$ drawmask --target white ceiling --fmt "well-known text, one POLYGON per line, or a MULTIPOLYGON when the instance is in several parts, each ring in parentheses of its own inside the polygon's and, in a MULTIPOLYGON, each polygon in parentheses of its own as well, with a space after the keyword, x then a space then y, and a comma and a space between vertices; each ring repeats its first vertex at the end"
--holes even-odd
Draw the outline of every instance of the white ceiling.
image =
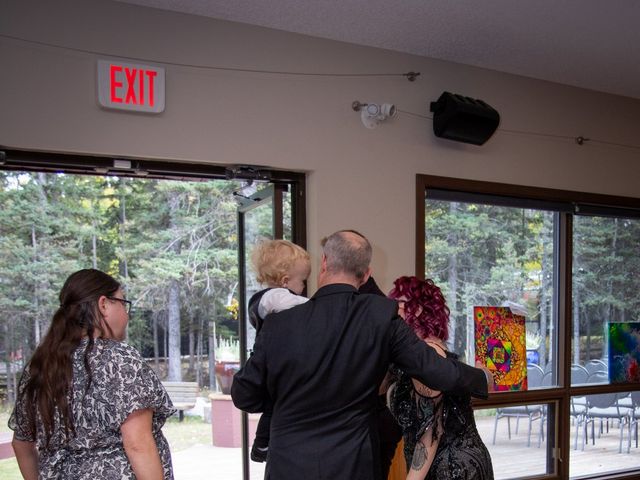
POLYGON ((118 0, 123 2, 256 25, 358 44, 378 47, 471 65, 640 99, 640 0, 118 0))

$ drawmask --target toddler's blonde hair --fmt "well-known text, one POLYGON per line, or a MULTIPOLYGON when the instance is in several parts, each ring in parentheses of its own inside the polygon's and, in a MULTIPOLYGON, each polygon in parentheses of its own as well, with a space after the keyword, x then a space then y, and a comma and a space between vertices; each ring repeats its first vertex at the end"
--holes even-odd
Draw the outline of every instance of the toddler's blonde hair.
POLYGON ((251 256, 252 264, 257 276, 258 282, 272 286, 282 286, 283 278, 290 273, 298 260, 303 260, 310 264, 310 256, 306 250, 299 246, 287 240, 262 240, 254 249, 251 256))

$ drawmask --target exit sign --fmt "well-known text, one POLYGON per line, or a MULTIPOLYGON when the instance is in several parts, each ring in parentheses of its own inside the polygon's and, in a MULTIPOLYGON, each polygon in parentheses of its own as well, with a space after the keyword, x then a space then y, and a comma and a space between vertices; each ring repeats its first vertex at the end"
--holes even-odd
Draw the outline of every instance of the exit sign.
POLYGON ((160 113, 164 111, 165 105, 165 69, 160 67, 106 60, 98 60, 97 70, 98 90, 98 103, 105 108, 152 113, 160 113))

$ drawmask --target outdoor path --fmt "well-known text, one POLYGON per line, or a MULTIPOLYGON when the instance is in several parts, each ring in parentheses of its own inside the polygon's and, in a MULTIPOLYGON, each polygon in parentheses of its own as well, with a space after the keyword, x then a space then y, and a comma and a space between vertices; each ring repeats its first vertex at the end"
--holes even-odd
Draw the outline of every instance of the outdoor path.
MULTIPOLYGON (((206 479, 225 480, 242 480, 242 461, 240 448, 225 448, 206 445, 196 445, 187 449, 172 454, 175 480, 199 480, 206 479)), ((250 462, 251 479, 260 480, 264 478, 264 463, 250 462)))

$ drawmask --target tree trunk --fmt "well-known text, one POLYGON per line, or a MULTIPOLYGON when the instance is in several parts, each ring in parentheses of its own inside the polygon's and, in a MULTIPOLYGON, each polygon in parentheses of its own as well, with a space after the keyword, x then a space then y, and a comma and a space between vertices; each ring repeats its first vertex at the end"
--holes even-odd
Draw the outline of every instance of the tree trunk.
POLYGON ((6 384, 7 392, 7 403, 10 405, 15 403, 14 389, 12 387, 11 362, 12 348, 12 344, 11 339, 13 335, 12 329, 10 326, 12 322, 10 321, 8 325, 4 325, 3 329, 5 334, 4 339, 5 359, 6 384))
POLYGON ((202 320, 200 317, 199 322, 199 327, 197 332, 196 347, 196 380, 200 388, 203 386, 202 377, 202 366, 203 344, 203 335, 202 320))
MULTIPOLYGON (((608 357, 609 330, 608 323, 613 321, 614 308, 611 302, 606 307, 607 312, 604 318, 602 330, 603 330, 603 339, 602 358, 606 358, 605 355, 608 357)), ((619 221, 616 217, 614 220, 614 228, 611 249, 610 256, 611 254, 612 259, 616 259, 617 255, 619 221)), ((613 279, 611 278, 618 267, 614 262, 614 268, 609 274, 609 278, 607 282, 608 292, 608 299, 614 299, 613 286, 613 279)))
MULTIPOLYGON (((118 243, 120 247, 121 254, 118 257, 118 268, 119 276, 127 281, 128 279, 128 269, 126 257, 125 227, 126 215, 126 200, 124 186, 125 179, 119 179, 119 205, 120 207, 117 220, 118 224, 118 243)), ((129 342, 129 332, 127 328, 127 340, 125 341, 129 342)), ((157 366, 157 357, 156 355, 155 360, 156 368, 157 366)), ((155 346, 155 340, 154 342, 154 348, 155 346)))
MULTIPOLYGON (((454 335, 455 343, 450 339, 449 343, 453 346, 453 352, 459 352, 464 351, 466 357, 471 357, 472 355, 471 351, 475 352, 475 343, 472 345, 466 345, 465 328, 467 320, 467 316, 471 315, 471 321, 474 322, 473 313, 473 306, 478 304, 473 298, 470 302, 468 297, 460 302, 465 311, 461 312, 457 321, 453 322, 453 324, 456 328, 453 334, 454 335)), ((456 284, 460 284, 464 286, 468 286, 470 281, 468 277, 470 273, 468 269, 465 269, 457 272, 457 280, 456 284)), ((450 335, 454 329, 450 327, 450 335)), ((462 295, 465 295, 464 288, 462 295)))
POLYGON ((585 365, 591 358, 591 315, 586 315, 586 323, 585 334, 586 338, 585 351, 585 365))
POLYGON ((158 315, 154 312, 152 315, 153 342, 154 359, 155 371, 160 373, 159 366, 159 354, 158 331, 158 315))
MULTIPOLYGON (((449 292, 448 294, 447 303, 450 310, 450 336, 448 342, 449 348, 455 351, 455 344, 458 319, 457 297, 458 293, 458 271, 457 252, 456 248, 458 241, 457 234, 451 233, 449 236, 448 243, 453 252, 449 255, 448 276, 449 292)), ((449 206, 449 216, 455 217, 457 210, 457 202, 451 202, 449 206)))
POLYGON ((189 373, 193 373, 195 368, 195 340, 194 319, 190 317, 189 328, 188 340, 189 344, 188 346, 189 352, 189 360, 188 369, 189 373))
POLYGON ((95 219, 93 219, 92 222, 92 231, 93 229, 92 236, 92 264, 94 269, 98 269, 97 260, 97 234, 96 236, 97 227, 95 219))
MULTIPOLYGON (((41 302, 40 296, 48 290, 49 284, 47 277, 40 272, 35 272, 36 276, 34 287, 34 310, 35 314, 34 323, 34 332, 36 345, 40 343, 42 331, 46 329, 47 322, 44 310, 46 302, 41 302)), ((40 211, 42 215, 46 215, 49 209, 49 202, 45 188, 47 182, 47 178, 45 172, 37 172, 35 182, 40 200, 40 211)), ((41 258, 45 256, 44 248, 40 248, 39 240, 41 244, 43 239, 39 239, 36 230, 35 225, 32 225, 32 232, 33 261, 35 265, 39 264, 41 258)))
POLYGON ((580 309, 580 290, 577 284, 574 284, 575 290, 574 288, 573 302, 574 300, 573 309, 573 344, 574 348, 573 355, 573 364, 579 364, 580 352, 580 317, 579 313, 580 309))
MULTIPOLYGON (((39 303, 39 287, 37 279, 34 286, 34 309, 35 315, 33 320, 34 322, 34 334, 35 344, 38 345, 41 339, 41 328, 39 310, 40 312, 39 303)), ((32 240, 33 256, 33 260, 36 264, 38 260, 38 251, 37 238, 35 228, 35 226, 32 226, 31 231, 32 240)))
POLYGON ((163 356, 165 364, 166 369, 168 370, 168 360, 169 342, 168 337, 169 339, 168 328, 168 323, 166 319, 165 319, 163 327, 163 356))
POLYGON ((182 381, 181 368, 181 355, 180 342, 181 338, 180 331, 180 309, 179 286, 177 280, 171 280, 169 288, 168 315, 169 344, 168 373, 168 381, 182 381))
MULTIPOLYGON (((181 372, 181 346, 180 287, 177 280, 171 279, 169 285, 168 319, 169 341, 169 358, 168 381, 181 381, 182 377, 181 372)), ((179 203, 179 194, 173 191, 168 199, 170 212, 169 226, 171 231, 176 232, 176 219, 178 215, 179 203)), ((181 241, 175 238, 171 250, 179 255, 181 248, 181 241)))
POLYGON ((540 320, 539 333, 541 342, 538 350, 539 354, 540 364, 543 367, 551 360, 547 358, 546 342, 548 326, 548 310, 550 302, 547 295, 548 283, 545 279, 546 273, 543 266, 542 275, 543 277, 540 296, 540 320))
POLYGON ((548 363, 552 361, 551 354, 551 348, 547 359, 547 335, 550 339, 550 346, 552 345, 551 330, 549 328, 551 313, 550 308, 553 303, 552 291, 553 287, 553 279, 554 239, 553 232, 555 221, 553 217, 549 223, 547 214, 543 218, 543 246, 541 268, 540 312, 540 320, 539 333, 541 338, 541 342, 539 350, 540 365, 543 367, 548 363), (550 241, 545 241, 545 239, 550 239, 550 241))
POLYGON ((215 361, 216 333, 215 316, 216 318, 215 309, 214 305, 212 316, 209 322, 209 336, 208 343, 209 353, 208 357, 209 379, 209 385, 210 391, 214 392, 218 391, 216 383, 215 370, 215 361))
POLYGON ((127 254, 126 241, 126 188, 127 180, 121 177, 120 182, 120 197, 119 226, 119 241, 122 253, 119 259, 119 272, 121 277, 128 280, 128 264, 126 254, 127 254))

